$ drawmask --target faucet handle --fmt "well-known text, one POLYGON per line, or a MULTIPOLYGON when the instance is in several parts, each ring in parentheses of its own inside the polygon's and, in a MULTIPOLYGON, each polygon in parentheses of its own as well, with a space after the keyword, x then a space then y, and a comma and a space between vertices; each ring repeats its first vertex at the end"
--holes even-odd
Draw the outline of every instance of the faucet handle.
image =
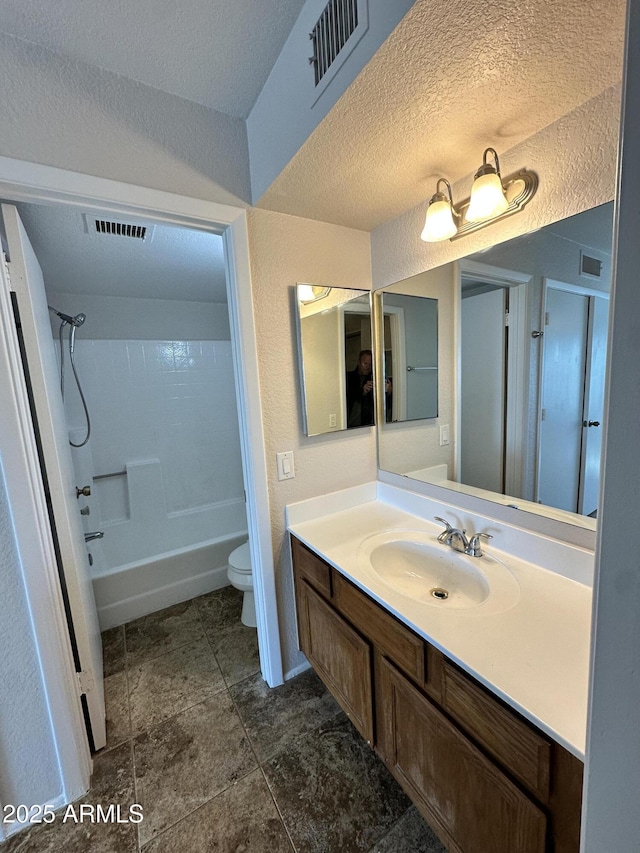
POLYGON ((493 539, 492 535, 485 533, 475 533, 470 539, 466 552, 469 556, 479 557, 483 556, 480 539, 484 538, 488 540, 493 539))
POLYGON ((445 542, 454 530, 451 524, 446 520, 440 517, 434 517, 434 521, 435 520, 445 525, 445 530, 440 533, 437 538, 439 542, 445 542))

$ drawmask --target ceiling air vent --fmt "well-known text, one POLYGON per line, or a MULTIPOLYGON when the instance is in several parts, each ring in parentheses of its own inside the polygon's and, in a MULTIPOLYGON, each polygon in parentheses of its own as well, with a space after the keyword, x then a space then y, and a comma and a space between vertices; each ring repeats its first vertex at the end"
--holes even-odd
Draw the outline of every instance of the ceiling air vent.
POLYGON ((95 225, 96 231, 101 234, 107 234, 117 236, 129 237, 144 240, 146 236, 147 227, 145 226, 99 219, 95 219, 95 225))
POLYGON ((313 46, 313 55, 308 62, 314 67, 315 85, 318 86, 343 49, 347 42, 358 27, 359 21, 359 5, 364 0, 330 0, 323 11, 310 34, 313 46))
POLYGON ((587 255, 581 252, 580 259, 580 274, 588 276, 592 278, 600 278, 602 274, 602 261, 593 257, 587 255))
POLYGON ((151 242, 155 229, 155 225, 148 225, 104 219, 97 216, 83 213, 84 229, 87 234, 122 237, 146 242, 147 243, 151 242))

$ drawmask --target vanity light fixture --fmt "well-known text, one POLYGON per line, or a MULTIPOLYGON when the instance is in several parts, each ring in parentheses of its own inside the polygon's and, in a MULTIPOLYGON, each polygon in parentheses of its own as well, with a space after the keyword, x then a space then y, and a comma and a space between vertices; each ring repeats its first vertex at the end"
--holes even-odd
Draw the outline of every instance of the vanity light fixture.
POLYGON ((457 205, 453 204, 451 186, 445 178, 438 179, 435 193, 429 201, 424 228, 420 238, 427 242, 435 242, 447 239, 455 239, 521 210, 535 194, 538 186, 538 179, 536 173, 523 169, 502 179, 500 170, 498 154, 492 147, 484 150, 482 165, 475 175, 470 198, 457 205), (442 182, 447 186, 448 196, 439 189, 442 182), (487 162, 488 154, 492 156, 495 165, 487 162))
POLYGON ((507 210, 509 205, 504 192, 500 171, 498 153, 492 148, 487 148, 483 154, 483 164, 474 176, 469 206, 466 212, 466 220, 474 222, 496 217, 502 214, 507 210), (487 156, 490 152, 494 156, 495 167, 487 162, 487 156))
POLYGON ((436 191, 429 202, 426 214, 425 224, 420 238, 426 242, 435 242, 451 238, 457 233, 458 227, 455 221, 458 215, 454 212, 451 186, 447 178, 439 178, 437 182, 436 191), (442 182, 448 190, 448 196, 439 189, 442 182))
POLYGON ((306 284, 298 284, 298 300, 304 304, 312 303, 327 296, 330 290, 329 287, 306 284))

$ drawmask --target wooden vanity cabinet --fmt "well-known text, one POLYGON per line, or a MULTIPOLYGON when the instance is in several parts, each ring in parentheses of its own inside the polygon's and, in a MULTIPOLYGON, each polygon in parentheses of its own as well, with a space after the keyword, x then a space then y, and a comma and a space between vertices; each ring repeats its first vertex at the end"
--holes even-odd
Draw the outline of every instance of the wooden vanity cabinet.
POLYGON ((483 687, 296 539, 291 537, 300 645, 311 664, 366 740, 372 745, 449 850, 466 853, 578 853, 582 788, 582 763, 483 687))

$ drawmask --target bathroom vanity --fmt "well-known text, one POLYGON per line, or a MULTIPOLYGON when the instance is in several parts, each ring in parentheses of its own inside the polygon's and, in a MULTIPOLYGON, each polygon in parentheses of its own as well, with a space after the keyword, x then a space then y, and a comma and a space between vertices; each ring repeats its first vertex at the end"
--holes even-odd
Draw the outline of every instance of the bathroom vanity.
MULTIPOLYGON (((471 576, 478 570, 488 578, 486 589, 473 599, 439 600, 417 592, 421 578, 409 569, 386 575, 383 564, 394 560, 393 551, 380 551, 384 561, 376 571, 370 543, 424 542, 427 555, 432 548, 450 550, 437 542, 438 524, 425 521, 430 501, 387 488, 382 501, 377 493, 349 489, 330 500, 309 501, 288 508, 300 648, 363 737, 371 745, 450 851, 477 853, 577 853, 579 844, 588 661, 590 596, 588 581, 589 555, 570 548, 563 565, 572 578, 524 561, 517 553, 479 559, 460 554, 471 576), (508 594, 498 595, 503 569, 509 571, 508 594), (408 573, 410 587, 401 587, 397 578, 408 573)), ((555 562, 557 543, 528 542, 520 544, 540 556, 549 547, 555 562)), ((520 541, 518 531, 501 531, 507 540, 520 541)), ((442 516, 457 512, 439 505, 442 516)))

